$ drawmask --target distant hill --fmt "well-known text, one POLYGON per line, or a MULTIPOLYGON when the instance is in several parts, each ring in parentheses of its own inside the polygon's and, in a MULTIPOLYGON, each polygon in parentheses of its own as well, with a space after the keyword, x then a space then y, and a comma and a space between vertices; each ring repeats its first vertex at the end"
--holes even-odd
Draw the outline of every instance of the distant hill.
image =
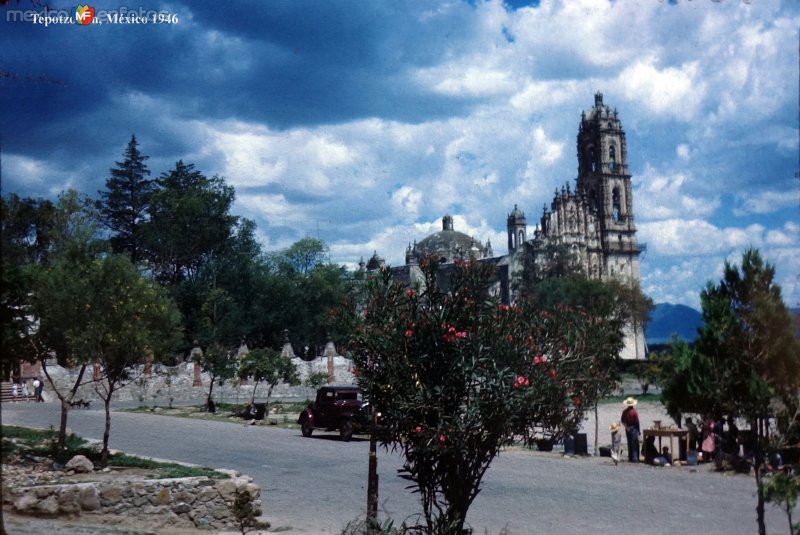
POLYGON ((646 328, 645 334, 648 345, 651 346, 668 343, 675 333, 679 339, 692 343, 697 337, 697 329, 703 326, 702 317, 700 312, 690 307, 683 305, 676 305, 665 303, 656 304, 646 328))

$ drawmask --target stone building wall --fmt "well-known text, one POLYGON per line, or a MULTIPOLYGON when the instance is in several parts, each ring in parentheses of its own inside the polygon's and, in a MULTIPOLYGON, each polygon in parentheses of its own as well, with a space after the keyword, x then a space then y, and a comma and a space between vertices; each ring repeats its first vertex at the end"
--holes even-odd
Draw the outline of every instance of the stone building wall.
POLYGON ((228 470, 231 479, 217 480, 203 477, 151 480, 119 480, 28 486, 16 486, 4 488, 4 502, 11 505, 16 512, 38 516, 115 515, 138 518, 164 526, 207 529, 235 529, 234 519, 231 509, 238 488, 250 493, 255 505, 260 506, 260 488, 252 482, 252 478, 228 470))

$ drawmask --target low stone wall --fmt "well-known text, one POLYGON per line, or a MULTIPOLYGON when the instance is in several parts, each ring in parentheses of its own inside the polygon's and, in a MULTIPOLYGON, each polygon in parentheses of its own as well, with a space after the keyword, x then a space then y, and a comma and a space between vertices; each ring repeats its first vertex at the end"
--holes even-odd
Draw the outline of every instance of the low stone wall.
MULTIPOLYGON (((114 402, 135 403, 145 406, 169 406, 173 404, 199 404, 204 402, 209 388, 210 377, 206 372, 201 375, 201 386, 194 386, 194 365, 191 361, 172 367, 154 365, 150 374, 146 374, 142 366, 135 368, 131 374, 139 379, 114 393, 114 402)), ((247 401, 252 397, 254 385, 251 381, 240 384, 238 380, 228 380, 221 386, 215 384, 213 388, 213 396, 216 402, 241 403, 247 401)), ((316 389, 303 386, 291 386, 287 384, 278 384, 273 391, 271 399, 315 399, 316 389)), ((60 391, 66 392, 75 384, 79 369, 66 369, 56 365, 50 365, 47 369, 60 391)), ((294 357, 292 361, 296 366, 300 380, 304 382, 313 373, 328 373, 327 359, 319 358, 306 362, 294 357)), ((85 383, 77 390, 74 400, 82 399, 91 402, 91 409, 101 408, 101 401, 91 381, 92 371, 90 366, 86 371, 83 379, 85 383)), ((337 356, 333 359, 335 384, 353 384, 355 379, 352 373, 352 361, 341 356, 337 356)), ((257 385, 256 401, 264 401, 269 386, 262 384, 257 385)), ((46 401, 58 400, 46 381, 44 395, 46 401)))
POLYGON ((62 484, 12 487, 4 489, 4 501, 12 505, 14 510, 22 514, 55 516, 88 514, 95 515, 118 515, 141 518, 151 524, 154 520, 160 526, 168 526, 207 529, 228 529, 235 528, 231 507, 235 499, 237 489, 242 488, 251 494, 255 505, 260 506, 260 488, 252 482, 252 478, 230 471, 226 471, 232 478, 220 480, 203 477, 153 480, 116 480, 62 484))

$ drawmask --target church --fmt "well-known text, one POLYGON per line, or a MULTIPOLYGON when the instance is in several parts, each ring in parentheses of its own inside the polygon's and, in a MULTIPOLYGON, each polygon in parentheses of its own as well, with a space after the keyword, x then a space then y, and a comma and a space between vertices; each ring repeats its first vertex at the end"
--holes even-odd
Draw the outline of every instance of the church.
MULTIPOLYGON (((573 262, 577 262, 587 277, 604 280, 616 280, 633 284, 640 281, 640 255, 646 248, 636 242, 631 177, 629 173, 625 133, 616 110, 604 105, 602 93, 596 93, 593 107, 582 112, 577 137, 578 176, 573 190, 568 183, 556 191, 549 207, 545 205, 536 228, 530 234, 525 214, 516 204, 507 217, 507 255, 495 255, 491 242, 484 243, 453 228, 453 217, 446 215, 442 218, 442 230, 407 246, 404 265, 392 269, 393 278, 412 284, 422 280, 419 262, 422 258, 431 257, 438 259, 445 270, 456 260, 469 259, 496 264, 496 293, 504 303, 512 303, 515 299, 515 289, 525 270, 524 252, 527 247, 533 252, 534 263, 544 259, 544 252, 549 246, 556 245, 571 252, 573 262)), ((641 325, 627 328, 625 346, 621 356, 625 359, 645 359, 644 333, 641 325)), ((383 263, 376 253, 366 265, 367 270, 379 268, 383 263)))

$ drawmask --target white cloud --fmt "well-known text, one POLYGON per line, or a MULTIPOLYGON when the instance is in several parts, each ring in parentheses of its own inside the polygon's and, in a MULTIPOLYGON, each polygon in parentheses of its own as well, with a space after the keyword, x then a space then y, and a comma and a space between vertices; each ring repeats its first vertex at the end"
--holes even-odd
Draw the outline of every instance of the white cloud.
POLYGON ((392 194, 391 202, 396 214, 400 217, 407 220, 412 220, 418 215, 423 197, 423 193, 410 186, 403 186, 392 194))
POLYGON ((629 99, 640 104, 655 115, 674 117, 690 122, 697 117, 706 92, 707 85, 700 77, 700 64, 696 61, 674 66, 658 67, 654 57, 642 59, 624 69, 617 78, 615 86, 629 99))
POLYGON ((452 96, 491 96, 501 94, 509 94, 517 87, 509 73, 491 68, 468 66, 470 62, 468 60, 466 65, 458 64, 452 64, 439 67, 424 69, 417 74, 419 81, 424 85, 429 87, 436 92, 452 96))
POLYGON ((707 217, 716 211, 720 206, 720 201, 718 197, 703 197, 687 192, 692 186, 693 177, 685 173, 662 174, 648 164, 643 173, 635 178, 634 205, 634 212, 640 221, 654 221, 682 217, 688 218, 707 217))
POLYGON ((688 144, 681 144, 676 147, 676 154, 678 158, 684 161, 688 161, 690 157, 690 152, 688 144))
POLYGON ((704 220, 696 219, 669 219, 660 221, 638 224, 638 232, 639 240, 647 243, 648 250, 659 256, 669 257, 674 256, 701 256, 727 254, 733 249, 742 249, 749 246, 758 246, 765 241, 765 228, 761 225, 753 224, 743 228, 730 227, 726 228, 720 228, 704 220))
POLYGON ((764 191, 760 192, 752 192, 740 193, 736 195, 738 205, 733 211, 734 215, 739 216, 744 216, 754 214, 767 214, 771 213, 800 204, 800 192, 795 192, 789 195, 787 192, 771 191, 764 191))
POLYGON ((551 141, 547 136, 542 127, 537 127, 534 131, 534 142, 533 153, 540 161, 546 165, 552 164, 559 160, 562 156, 564 147, 564 143, 555 142, 551 141))

